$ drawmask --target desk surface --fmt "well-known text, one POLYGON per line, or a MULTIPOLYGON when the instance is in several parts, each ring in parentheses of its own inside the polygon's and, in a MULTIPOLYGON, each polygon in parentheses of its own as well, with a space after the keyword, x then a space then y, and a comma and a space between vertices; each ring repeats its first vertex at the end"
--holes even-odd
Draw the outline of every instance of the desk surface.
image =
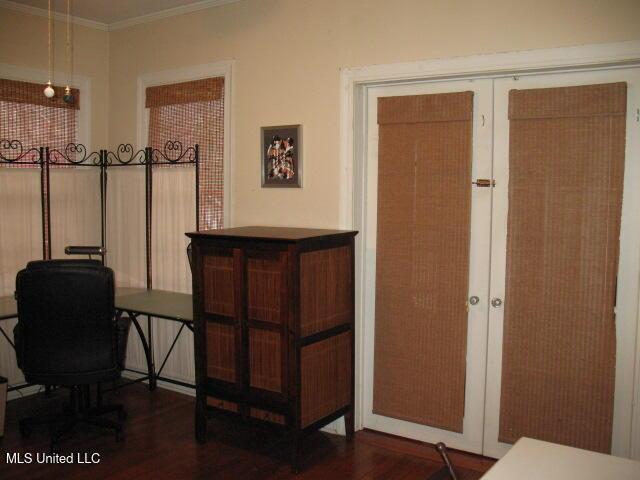
POLYGON ((160 290, 149 290, 142 288, 117 288, 115 302, 116 308, 123 311, 149 315, 170 320, 189 321, 193 320, 192 305, 192 295, 182 293, 160 290))
POLYGON ((626 480, 640 480, 640 462, 627 459, 579 449, 528 438, 521 438, 502 459, 501 459, 483 476, 481 480, 569 480, 573 479, 588 480, 601 480, 605 479, 626 480))
MULTIPOLYGON (((159 290, 149 290, 142 288, 116 288, 115 304, 117 309, 138 314, 147 314, 152 316, 171 320, 188 321, 193 321, 192 306, 192 296, 188 294, 159 290)), ((17 305, 13 296, 0 297, 0 320, 17 317, 17 305)))

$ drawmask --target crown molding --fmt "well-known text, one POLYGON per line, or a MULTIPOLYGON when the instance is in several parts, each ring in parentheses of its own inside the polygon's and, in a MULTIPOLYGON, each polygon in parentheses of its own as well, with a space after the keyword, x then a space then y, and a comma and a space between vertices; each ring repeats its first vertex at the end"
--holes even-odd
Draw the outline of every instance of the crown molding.
MULTIPOLYGON (((0 7, 10 10, 23 13, 48 18, 48 10, 22 4, 8 0, 0 0, 0 7)), ((77 25, 104 31, 109 31, 109 26, 108 24, 79 17, 75 16, 71 16, 71 22, 77 25)), ((66 22, 66 15, 58 12, 53 12, 52 16, 54 20, 64 22, 66 22)))
POLYGON ((115 22, 108 24, 108 31, 117 30, 134 26, 140 24, 147 23, 162 19, 189 13, 220 6, 239 2, 240 0, 204 0, 195 3, 179 6, 156 12, 115 22))
MULTIPOLYGON (((137 25, 151 22, 162 19, 194 12, 220 6, 239 2, 240 0, 203 0, 198 2, 171 8, 160 11, 115 22, 109 24, 75 16, 71 16, 72 23, 86 27, 106 31, 110 31, 122 29, 137 25)), ((48 10, 22 4, 9 0, 0 0, 0 8, 48 18, 48 10)), ((53 12, 53 18, 57 21, 66 21, 66 15, 58 12, 53 12)))

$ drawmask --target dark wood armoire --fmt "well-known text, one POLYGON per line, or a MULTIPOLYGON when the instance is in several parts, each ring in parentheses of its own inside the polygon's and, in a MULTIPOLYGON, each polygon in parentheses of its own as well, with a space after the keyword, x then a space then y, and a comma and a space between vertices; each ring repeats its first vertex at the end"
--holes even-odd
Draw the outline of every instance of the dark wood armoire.
POLYGON ((208 416, 222 416, 268 426, 290 435, 292 469, 297 470, 303 437, 344 415, 347 439, 352 438, 354 427, 354 238, 357 232, 332 230, 273 227, 240 227, 209 231, 188 233, 193 245, 193 287, 196 378, 196 440, 201 443, 206 441, 208 416))

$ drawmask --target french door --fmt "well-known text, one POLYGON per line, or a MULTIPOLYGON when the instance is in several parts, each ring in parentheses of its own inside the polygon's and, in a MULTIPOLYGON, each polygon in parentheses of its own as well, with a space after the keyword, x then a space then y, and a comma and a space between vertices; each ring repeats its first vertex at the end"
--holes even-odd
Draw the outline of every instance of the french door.
POLYGON ((495 457, 502 456, 518 436, 530 436, 623 455, 628 454, 632 412, 639 265, 640 227, 632 212, 640 202, 639 187, 637 108, 640 104, 640 75, 638 69, 447 81, 368 88, 367 105, 366 202, 364 224, 364 427, 495 457), (583 439, 589 430, 595 438, 583 439))
MULTIPOLYGON (((365 282, 366 294, 364 339, 365 359, 364 425, 368 428, 432 442, 444 441, 455 448, 481 453, 483 434, 487 328, 487 303, 481 302, 468 309, 467 290, 479 298, 488 298, 488 287, 490 235, 491 188, 470 189, 471 178, 491 178, 492 136, 492 84, 490 79, 375 88, 369 91, 368 108, 368 149, 365 248, 366 253, 365 282), (422 125, 411 121, 378 125, 378 106, 383 98, 404 97, 420 102, 420 98, 434 99, 433 109, 439 110, 439 103, 455 102, 444 110, 455 110, 457 101, 449 96, 460 93, 467 110, 447 121, 448 111, 422 125), (394 222, 388 230, 378 220, 379 190, 381 171, 385 178, 394 177, 397 183, 384 191, 383 205, 401 203, 395 209, 385 212, 385 221, 394 222), (439 288, 438 279, 429 274, 432 267, 444 272, 448 261, 456 262, 450 266, 463 275, 449 275, 448 280, 456 291, 456 299, 449 299, 447 292, 439 288), (431 154, 441 160, 450 148, 456 148, 456 161, 431 174, 420 167, 431 154), (421 331, 420 324, 426 318, 446 314, 447 303, 456 305, 444 326, 455 324, 455 328, 421 331), (392 308, 402 305, 415 308, 402 314, 413 319, 405 329, 401 318, 395 326, 393 318, 387 318, 384 326, 378 321, 383 307, 386 317, 393 317, 392 308), (438 209, 438 221, 447 223, 441 228, 436 224, 408 230, 408 223, 428 218, 428 209, 438 209), (392 265, 381 265, 382 255, 378 255, 381 248, 387 252, 416 253, 415 258, 391 260, 392 265), (420 245, 429 245, 445 255, 444 264, 437 258, 423 257, 420 245), (447 186, 453 186, 458 194, 456 205, 448 211, 444 196, 447 186), (447 245, 439 242, 448 232, 457 238, 456 252, 447 252, 447 245), (431 358, 425 359, 419 350, 421 345, 427 350, 429 346, 443 346, 431 358), (432 412, 419 410, 425 400, 432 401, 432 412), (379 141, 382 133, 393 142, 389 149, 379 141), (436 152, 422 151, 430 145, 424 138, 436 143, 436 152), (401 398, 407 402, 394 411, 394 398, 401 398), (388 338, 395 349, 381 353, 388 338), (381 287, 380 269, 385 267, 385 286, 381 287), (449 373, 455 376, 455 385, 446 384, 449 373), (394 294, 383 306, 380 296, 394 294), (439 383, 433 391, 429 381, 435 377, 439 383), (460 236, 467 242, 467 246, 459 246, 460 236), (394 380, 407 377, 407 381, 393 384, 394 380), (420 131, 410 131, 415 124, 420 131), (378 238, 379 228, 385 237, 378 238), (461 181, 467 194, 460 189, 461 181), (421 311, 432 314, 420 316, 421 311), (378 152, 382 145, 386 152, 378 152)), ((420 105, 410 105, 405 110, 421 111, 420 105)))

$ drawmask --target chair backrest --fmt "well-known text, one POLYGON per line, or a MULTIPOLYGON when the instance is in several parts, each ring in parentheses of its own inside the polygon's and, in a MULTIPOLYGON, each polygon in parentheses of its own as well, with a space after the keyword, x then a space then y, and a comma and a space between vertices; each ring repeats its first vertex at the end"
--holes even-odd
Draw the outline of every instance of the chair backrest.
POLYGON ((31 262, 16 277, 16 294, 18 309, 18 329, 19 338, 17 352, 19 363, 28 381, 66 385, 72 385, 104 380, 118 376, 117 354, 117 337, 114 302, 114 278, 112 270, 101 265, 100 261, 84 260, 55 260, 31 262))

